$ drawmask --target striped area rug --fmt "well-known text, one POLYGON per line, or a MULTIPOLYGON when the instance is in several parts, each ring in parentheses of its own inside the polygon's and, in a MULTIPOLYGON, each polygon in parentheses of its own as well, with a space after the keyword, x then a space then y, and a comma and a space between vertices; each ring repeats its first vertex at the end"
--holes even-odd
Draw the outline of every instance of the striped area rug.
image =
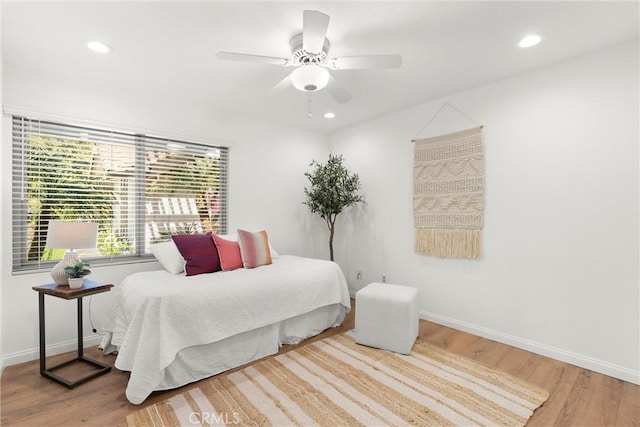
POLYGON ((127 417, 128 427, 155 426, 228 425, 271 426, 405 426, 493 425, 506 426, 524 426, 533 413, 548 397, 548 392, 514 377, 483 366, 473 361, 418 340, 408 356, 357 345, 350 336, 342 334, 315 342, 228 374, 216 376, 183 393, 138 411, 127 417))

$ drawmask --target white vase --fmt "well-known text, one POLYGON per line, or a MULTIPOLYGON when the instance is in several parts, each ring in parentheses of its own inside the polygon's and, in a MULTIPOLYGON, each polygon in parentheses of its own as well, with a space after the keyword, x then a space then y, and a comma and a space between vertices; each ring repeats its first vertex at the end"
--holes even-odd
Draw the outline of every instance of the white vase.
POLYGON ((68 278, 69 287, 72 289, 77 289, 82 288, 84 279, 82 277, 78 278, 70 278, 72 277, 68 278))

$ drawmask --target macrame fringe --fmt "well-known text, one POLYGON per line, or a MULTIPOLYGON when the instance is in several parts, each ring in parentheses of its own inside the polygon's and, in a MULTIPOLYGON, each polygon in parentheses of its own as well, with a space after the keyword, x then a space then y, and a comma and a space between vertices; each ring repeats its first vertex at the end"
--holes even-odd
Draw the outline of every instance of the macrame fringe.
POLYGON ((476 259, 481 257, 482 229, 445 229, 423 228, 415 228, 415 252, 420 254, 448 258, 472 258, 476 259))

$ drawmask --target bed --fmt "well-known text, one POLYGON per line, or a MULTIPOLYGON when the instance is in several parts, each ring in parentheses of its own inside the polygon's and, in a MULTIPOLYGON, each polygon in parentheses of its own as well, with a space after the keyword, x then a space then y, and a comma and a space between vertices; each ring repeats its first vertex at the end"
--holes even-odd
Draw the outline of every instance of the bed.
POLYGON ((105 352, 118 351, 114 367, 131 373, 125 395, 132 404, 140 404, 154 391, 175 388, 216 374, 277 352, 282 344, 295 344, 328 328, 339 326, 350 309, 350 298, 345 278, 337 264, 329 261, 282 255, 271 264, 249 269, 240 269, 193 276, 175 275, 164 270, 136 273, 129 276, 116 288, 106 328, 107 332, 101 346, 105 352))

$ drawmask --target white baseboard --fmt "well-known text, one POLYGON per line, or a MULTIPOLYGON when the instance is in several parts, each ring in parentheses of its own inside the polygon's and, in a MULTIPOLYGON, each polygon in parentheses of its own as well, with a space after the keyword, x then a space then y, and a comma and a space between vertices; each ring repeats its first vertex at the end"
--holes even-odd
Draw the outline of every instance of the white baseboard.
POLYGON ((449 327, 529 351, 580 367, 604 374, 619 379, 640 385, 640 371, 635 371, 631 369, 594 358, 576 353, 563 349, 540 343, 484 327, 421 310, 420 317, 426 320, 449 327))
MULTIPOLYGON (((27 350, 11 353, 4 356, 1 361, 2 363, 2 371, 8 366, 39 359, 39 347, 27 350)), ((49 345, 46 348, 46 353, 47 357, 59 354, 77 350, 78 346, 78 342, 76 339, 49 345)), ((100 344, 103 335, 92 335, 84 338, 84 347, 86 348, 100 344)))

